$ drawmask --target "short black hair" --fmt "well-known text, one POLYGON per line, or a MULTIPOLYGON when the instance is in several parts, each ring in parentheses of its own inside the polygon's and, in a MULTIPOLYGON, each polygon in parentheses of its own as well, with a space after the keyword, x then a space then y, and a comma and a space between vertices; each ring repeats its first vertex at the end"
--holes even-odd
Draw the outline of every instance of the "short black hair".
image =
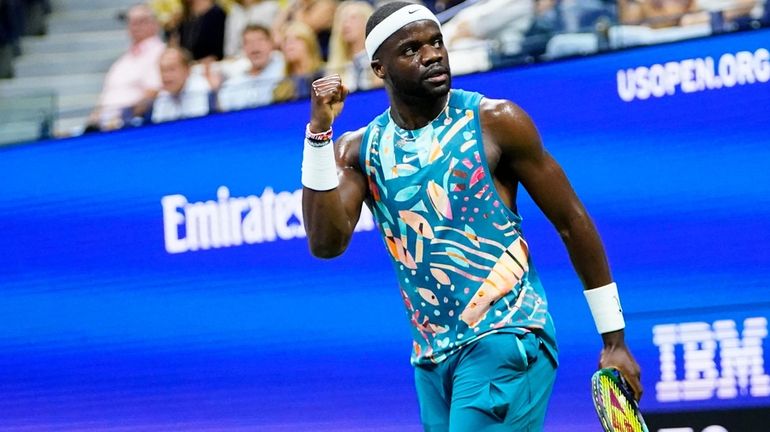
POLYGON ((406 6, 416 4, 415 2, 405 1, 396 1, 388 2, 374 11, 367 21, 365 33, 367 37, 374 28, 377 25, 393 13, 406 6))

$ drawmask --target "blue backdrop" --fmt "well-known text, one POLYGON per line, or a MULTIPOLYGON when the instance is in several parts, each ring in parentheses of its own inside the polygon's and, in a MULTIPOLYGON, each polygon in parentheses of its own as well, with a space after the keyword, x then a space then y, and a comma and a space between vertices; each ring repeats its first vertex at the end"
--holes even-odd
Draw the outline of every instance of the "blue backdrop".
MULTIPOLYGON (((0 431, 74 431, 111 430, 420 431, 409 356, 410 330, 382 242, 366 217, 345 256, 328 262, 310 257, 301 227, 299 171, 303 130, 309 111, 306 101, 126 131, 6 148, 0 156, 0 431)), ((626 310, 628 342, 643 368, 646 413, 769 406, 767 321, 770 316, 770 164, 768 30, 700 40, 456 78, 455 86, 515 101, 532 115, 550 152, 561 162, 601 231, 626 310)), ((531 250, 549 296, 560 342, 561 366, 546 426, 549 431, 597 431, 588 385, 601 345, 560 238, 526 195, 519 204, 531 250)), ((338 131, 361 127, 388 105, 383 91, 352 94, 334 128, 338 131)))

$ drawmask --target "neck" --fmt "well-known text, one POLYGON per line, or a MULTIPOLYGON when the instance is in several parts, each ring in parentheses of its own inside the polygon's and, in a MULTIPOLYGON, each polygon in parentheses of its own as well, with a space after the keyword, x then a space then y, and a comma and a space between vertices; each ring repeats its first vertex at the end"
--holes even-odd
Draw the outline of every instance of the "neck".
POLYGON ((400 95, 395 95, 389 91, 389 97, 391 106, 390 115, 398 126, 404 129, 411 130, 422 128, 428 124, 436 118, 446 106, 449 96, 449 94, 436 98, 416 97, 412 97, 400 95))
POLYGON ((311 73, 311 61, 307 58, 303 57, 294 62, 292 68, 293 74, 298 75, 303 75, 311 73))
POLYGON ((141 44, 152 37, 153 36, 147 36, 133 41, 132 46, 137 46, 141 44))

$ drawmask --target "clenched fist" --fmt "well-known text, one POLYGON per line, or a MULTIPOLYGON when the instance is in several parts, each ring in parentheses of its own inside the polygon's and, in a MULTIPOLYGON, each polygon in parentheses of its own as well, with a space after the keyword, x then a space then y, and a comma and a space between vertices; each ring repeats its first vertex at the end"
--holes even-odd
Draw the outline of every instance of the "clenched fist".
POLYGON ((341 112, 344 101, 348 94, 348 90, 342 83, 340 76, 335 74, 318 79, 312 83, 311 100, 311 109, 310 130, 317 133, 325 131, 330 128, 335 117, 341 112))

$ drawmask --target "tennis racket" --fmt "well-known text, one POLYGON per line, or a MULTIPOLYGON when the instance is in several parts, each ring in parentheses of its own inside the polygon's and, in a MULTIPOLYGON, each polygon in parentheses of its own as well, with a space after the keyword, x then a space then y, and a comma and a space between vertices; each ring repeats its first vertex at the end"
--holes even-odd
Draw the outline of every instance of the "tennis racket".
POLYGON ((627 383, 616 369, 604 368, 594 373, 591 380, 592 393, 594 405, 605 432, 649 432, 647 427, 639 411, 638 406, 627 383))

